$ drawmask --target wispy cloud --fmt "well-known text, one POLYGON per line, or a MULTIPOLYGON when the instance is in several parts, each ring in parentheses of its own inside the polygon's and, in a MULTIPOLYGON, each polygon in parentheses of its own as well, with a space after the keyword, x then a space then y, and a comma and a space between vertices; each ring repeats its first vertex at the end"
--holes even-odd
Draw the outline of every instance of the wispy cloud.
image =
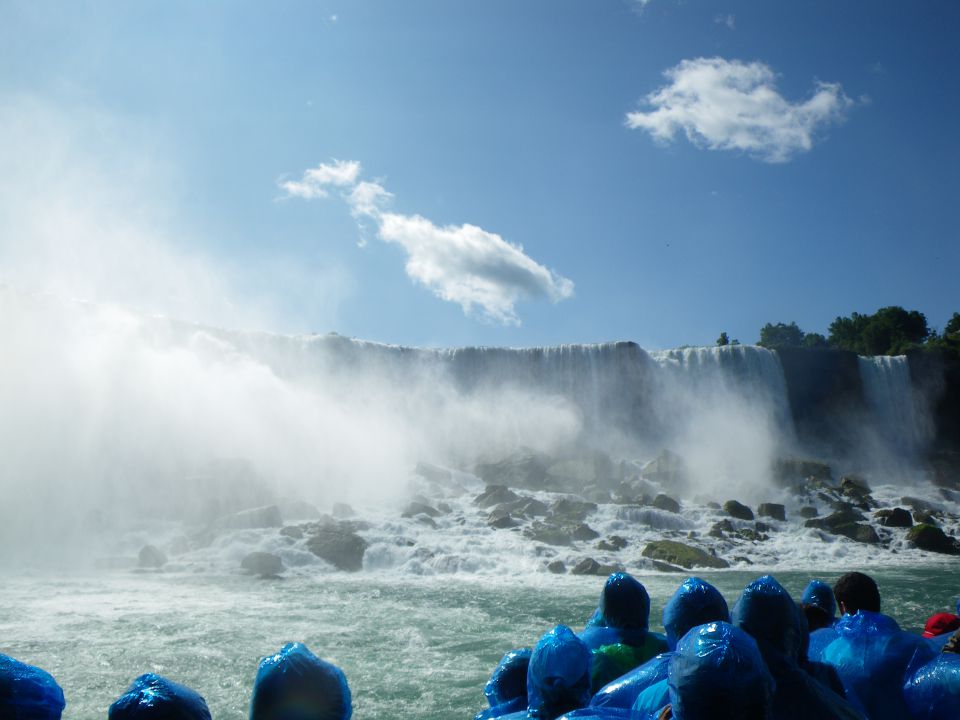
POLYGON ((720 14, 714 17, 714 22, 717 24, 723 25, 731 30, 735 30, 736 28, 735 16, 732 14, 720 14))
POLYGON ((306 170, 299 181, 281 181, 280 186, 289 196, 307 199, 313 199, 327 197, 330 186, 343 187, 355 184, 360 171, 360 162, 334 160, 328 164, 320 164, 318 167, 306 170))
POLYGON ((408 276, 444 300, 457 303, 468 316, 478 311, 483 317, 504 324, 520 324, 515 305, 522 300, 546 300, 557 302, 573 295, 573 282, 538 263, 524 253, 522 246, 508 242, 499 235, 472 224, 440 226, 420 215, 409 215, 388 211, 393 195, 378 181, 360 180, 360 162, 333 161, 304 172, 303 181, 279 183, 288 196, 309 199, 326 197, 331 186, 342 188, 342 196, 357 222, 371 220, 376 224, 376 236, 384 242, 399 245, 407 254, 405 269, 408 276))
POLYGON ((691 143, 713 150, 739 150, 767 162, 786 162, 796 154, 812 149, 815 131, 829 123, 842 121, 846 111, 854 104, 838 83, 817 82, 812 96, 804 102, 792 102, 781 95, 776 86, 776 75, 770 67, 760 62, 748 63, 720 58, 698 58, 685 60, 664 72, 668 84, 649 94, 644 100, 651 109, 627 113, 627 127, 648 131, 657 142, 668 143, 673 141, 678 131, 682 131, 691 143))

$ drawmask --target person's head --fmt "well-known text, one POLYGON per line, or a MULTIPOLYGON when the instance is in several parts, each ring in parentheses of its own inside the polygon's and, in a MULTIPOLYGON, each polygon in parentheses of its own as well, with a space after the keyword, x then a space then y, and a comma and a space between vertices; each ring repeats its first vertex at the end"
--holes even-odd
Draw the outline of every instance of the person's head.
POLYGON ((732 623, 748 633, 757 641, 761 648, 771 647, 790 660, 798 660, 802 651, 803 635, 800 612, 795 603, 783 587, 772 576, 766 575, 752 582, 746 587, 735 605, 732 614, 732 623))
POLYGON ((673 716, 677 720, 766 720, 770 715, 774 683, 754 641, 748 634, 728 623, 714 622, 691 629, 680 641, 669 665, 668 684, 673 716))
POLYGON ((834 618, 821 608, 820 606, 812 604, 804 604, 800 607, 810 632, 833 626, 834 618))
POLYGON ((729 611, 726 601, 718 590, 707 582, 695 577, 690 577, 681 584, 665 607, 663 613, 663 623, 669 648, 674 649, 679 641, 691 628, 714 621, 729 622, 729 611))
POLYGON ((211 716, 204 698, 191 689, 155 674, 150 673, 137 677, 123 695, 110 706, 108 713, 109 720, 211 720, 211 716))
POLYGON ((923 635, 926 638, 932 638, 949 633, 953 632, 960 629, 960 617, 952 613, 936 613, 928 618, 925 624, 923 635))
POLYGON ((650 602, 648 594, 644 586, 629 574, 617 571, 609 576, 601 593, 599 604, 599 611, 606 625, 617 628, 646 630, 648 625, 650 602))
POLYGON ((881 603, 879 590, 874 580, 866 574, 855 572, 850 572, 838 579, 833 588, 833 592, 842 614, 855 614, 862 610, 872 612, 880 612, 881 603))
POLYGON ((804 607, 809 606, 817 607, 827 615, 832 620, 836 613, 836 602, 833 589, 826 583, 820 580, 812 580, 805 589, 801 599, 801 602, 804 607))
POLYGON ((521 697, 525 699, 527 695, 526 687, 528 666, 532 652, 528 647, 507 652, 494 670, 484 688, 484 692, 490 706, 493 707, 521 697))
POLYGON ((572 710, 586 706, 590 698, 591 686, 591 652, 583 641, 568 627, 559 625, 542 637, 535 646, 529 662, 527 677, 528 710, 532 716, 544 720, 550 720, 572 710))
POLYGON ((261 659, 255 681, 250 712, 250 720, 349 720, 352 714, 352 697, 346 678, 339 668, 318 658, 302 643, 292 643, 283 647, 278 654, 261 659))
POLYGON ((27 718, 31 720, 60 720, 62 712, 66 704, 62 690, 52 676, 40 668, 23 663, 11 657, 0 654, 0 718, 27 718))

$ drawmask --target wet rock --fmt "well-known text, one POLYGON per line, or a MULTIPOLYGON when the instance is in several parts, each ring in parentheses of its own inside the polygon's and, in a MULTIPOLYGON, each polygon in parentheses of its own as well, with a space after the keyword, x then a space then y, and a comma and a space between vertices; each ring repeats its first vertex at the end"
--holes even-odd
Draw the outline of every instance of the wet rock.
POLYGON ((786 520, 785 509, 784 505, 776 503, 761 503, 757 509, 757 515, 764 517, 770 517, 777 520, 784 521, 786 520))
POLYGON ((879 538, 875 530, 871 525, 863 523, 846 523, 836 527, 831 531, 834 534, 846 537, 857 542, 872 544, 879 543, 879 538))
POLYGON ((495 462, 477 464, 473 472, 482 479, 488 485, 494 485, 539 490, 547 488, 547 469, 553 464, 548 456, 531 450, 523 449, 495 462))
POLYGON ((926 524, 919 524, 910 529, 907 535, 907 542, 912 546, 922 550, 953 555, 960 554, 960 547, 955 539, 946 535, 941 528, 926 524))
POLYGON ((839 527, 853 523, 858 523, 867 519, 860 513, 851 509, 845 509, 833 513, 827 517, 810 519, 805 522, 805 527, 821 529, 830 532, 834 532, 839 527))
POLYGON ((520 496, 515 493, 507 487, 503 485, 488 485, 483 492, 473 499, 473 503, 482 508, 489 508, 495 505, 516 501, 520 496))
POLYGON ((722 506, 717 502, 713 501, 709 501, 705 503, 706 507, 716 510, 718 510, 722 509, 722 506))
POLYGON ((581 523, 574 528, 572 532, 572 536, 575 540, 582 541, 587 541, 595 539, 599 537, 599 533, 594 530, 584 523, 581 523))
POLYGON ((140 549, 138 556, 138 566, 141 568, 159 568, 167 563, 167 557, 160 549, 153 545, 147 544, 140 549))
POLYGON ((523 530, 523 535, 533 541, 543 543, 548 545, 563 546, 571 545, 573 541, 572 532, 572 528, 550 524, 539 521, 535 521, 528 527, 523 530))
POLYGON ((870 495, 872 491, 864 477, 857 474, 848 474, 841 477, 840 482, 840 490, 844 495, 861 498, 870 495))
POLYGON ((679 502, 665 494, 658 494, 654 499, 652 503, 653 507, 670 512, 679 513, 681 508, 679 502))
POLYGON ((433 518, 425 514, 422 513, 415 515, 412 519, 419 524, 423 525, 432 529, 436 529, 438 526, 436 522, 433 518))
POLYGON ((519 508, 520 513, 527 517, 541 517, 546 516, 549 511, 548 506, 543 502, 535 498, 523 499, 521 506, 519 508))
POLYGON ((276 504, 250 509, 219 518, 214 524, 217 528, 234 530, 279 527, 283 525, 280 509, 276 504))
POLYGON ((773 528, 769 525, 763 522, 759 521, 755 523, 754 529, 759 533, 769 533, 773 528))
POLYGON ((617 510, 616 516, 620 519, 635 524, 645 525, 655 529, 666 530, 687 530, 691 528, 692 524, 689 519, 680 514, 661 510, 650 507, 621 506, 617 510))
POLYGON ((440 511, 433 507, 422 502, 414 501, 408 504, 402 512, 401 517, 410 518, 421 514, 426 515, 432 518, 437 517, 441 515, 440 511))
POLYGON ((354 572, 362 569, 362 559, 368 545, 366 541, 347 528, 336 525, 323 525, 315 528, 313 536, 309 538, 306 545, 307 549, 322 559, 334 565, 337 569, 354 572))
POLYGON ((341 502, 335 502, 332 507, 332 515, 336 518, 342 518, 340 519, 350 518, 355 516, 355 511, 349 504, 341 502))
POLYGON ((628 541, 621 536, 616 535, 612 535, 608 538, 600 541, 596 546, 598 549, 610 552, 615 552, 623 549, 628 545, 628 541))
POLYGON ((642 477, 670 486, 682 486, 687 484, 688 478, 688 471, 685 462, 681 456, 665 448, 651 461, 644 466, 641 472, 642 477))
POLYGON ((650 542, 644 549, 642 555, 648 558, 662 561, 689 569, 694 567, 717 568, 724 568, 729 567, 729 563, 721 558, 716 557, 700 549, 677 541, 664 540, 650 542))
POLYGON ((272 553, 256 551, 251 553, 244 557, 241 563, 241 567, 251 573, 264 577, 272 577, 277 575, 284 570, 284 565, 280 557, 272 553))
POLYGON ((503 509, 503 506, 500 506, 488 515, 487 525, 495 529, 507 529, 519 526, 519 522, 512 517, 508 510, 503 509))
POLYGON ((282 528, 279 532, 280 535, 295 540, 301 540, 304 536, 303 529, 298 526, 287 526, 282 528))
POLYGON ((570 573, 574 575, 586 575, 607 576, 615 572, 623 571, 622 566, 614 564, 613 565, 601 564, 594 559, 589 557, 582 560, 574 566, 570 573))
POLYGON ((913 520, 919 524, 925 524, 934 526, 938 526, 939 522, 932 512, 925 510, 917 510, 913 512, 913 520))
POLYGON ((729 519, 722 519, 714 524, 707 534, 713 537, 720 538, 725 537, 725 534, 731 534, 735 532, 735 528, 729 519))
POLYGON ((551 516, 561 519, 565 522, 577 523, 582 522, 592 513, 596 511, 598 507, 596 503, 568 498, 561 498, 552 504, 549 511, 551 516))
POLYGON ((621 482, 614 490, 612 494, 612 501, 621 504, 642 504, 646 501, 646 497, 644 493, 643 486, 635 480, 621 482))
POLYGON ((799 513, 802 518, 809 519, 815 518, 819 515, 817 507, 812 506, 804 506, 800 508, 799 513))
POLYGON ((734 500, 729 500, 723 504, 723 510, 733 517, 738 519, 747 520, 754 520, 754 514, 750 508, 734 500))
POLYGON ((292 499, 282 499, 276 503, 279 509, 281 517, 288 521, 307 520, 314 520, 320 518, 322 514, 317 507, 305 501, 292 499))
POLYGON ((678 573, 683 573, 687 571, 683 568, 663 561, 652 559, 650 562, 656 570, 663 572, 678 573))
POLYGON ((564 562, 560 560, 555 560, 548 563, 547 567, 548 571, 554 574, 564 574, 568 571, 564 562))
POLYGON ((600 504, 606 504, 612 502, 612 498, 609 492, 601 488, 594 486, 595 487, 585 488, 582 495, 589 501, 600 504))
POLYGON ((874 518, 876 518, 881 526, 885 527, 908 528, 912 527, 913 523, 910 512, 903 508, 898 507, 891 509, 881 509, 874 513, 874 518))
POLYGON ((768 540, 768 535, 749 528, 744 528, 737 531, 735 535, 744 540, 754 542, 762 542, 768 540))

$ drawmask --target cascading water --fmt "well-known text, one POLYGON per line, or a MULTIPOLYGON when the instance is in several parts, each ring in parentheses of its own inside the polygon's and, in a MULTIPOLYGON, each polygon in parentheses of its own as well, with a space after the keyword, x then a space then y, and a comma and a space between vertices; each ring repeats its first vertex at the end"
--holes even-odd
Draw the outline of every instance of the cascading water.
POLYGON ((915 391, 911 381, 909 362, 907 356, 891 356, 859 357, 859 367, 865 400, 870 411, 870 421, 879 441, 894 455, 904 456, 908 459, 914 459, 929 445, 933 432, 928 413, 922 405, 922 400, 915 391))

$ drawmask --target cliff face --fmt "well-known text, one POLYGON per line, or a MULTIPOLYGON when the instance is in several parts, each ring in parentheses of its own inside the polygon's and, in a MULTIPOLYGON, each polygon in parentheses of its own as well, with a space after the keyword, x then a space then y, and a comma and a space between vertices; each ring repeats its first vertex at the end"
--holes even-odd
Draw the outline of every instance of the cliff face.
POLYGON ((939 352, 912 351, 908 354, 912 384, 927 404, 934 426, 934 435, 932 450, 938 453, 960 453, 960 358, 939 352))
POLYGON ((852 352, 822 349, 782 348, 777 350, 784 373, 789 401, 798 439, 803 447, 829 455, 845 455, 854 449, 859 427, 866 420, 868 413, 861 377, 858 356, 852 352))

